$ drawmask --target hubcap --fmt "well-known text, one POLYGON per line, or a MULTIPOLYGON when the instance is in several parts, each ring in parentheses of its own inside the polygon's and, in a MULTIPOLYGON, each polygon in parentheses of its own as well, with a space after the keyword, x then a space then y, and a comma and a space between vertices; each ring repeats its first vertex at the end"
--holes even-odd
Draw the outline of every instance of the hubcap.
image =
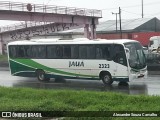
POLYGON ((44 74, 42 73, 39 74, 39 79, 42 80, 44 80, 44 74))
POLYGON ((110 79, 110 78, 107 74, 104 78, 104 81, 108 83, 110 79))

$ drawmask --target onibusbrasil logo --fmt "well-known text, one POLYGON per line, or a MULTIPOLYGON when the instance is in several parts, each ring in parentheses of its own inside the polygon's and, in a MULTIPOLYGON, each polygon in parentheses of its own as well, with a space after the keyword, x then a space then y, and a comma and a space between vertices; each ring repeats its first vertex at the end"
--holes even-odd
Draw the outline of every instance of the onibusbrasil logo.
POLYGON ((2 112, 2 113, 1 117, 4 118, 22 118, 26 117, 33 118, 41 118, 42 116, 42 114, 38 112, 37 113, 33 112, 2 112))

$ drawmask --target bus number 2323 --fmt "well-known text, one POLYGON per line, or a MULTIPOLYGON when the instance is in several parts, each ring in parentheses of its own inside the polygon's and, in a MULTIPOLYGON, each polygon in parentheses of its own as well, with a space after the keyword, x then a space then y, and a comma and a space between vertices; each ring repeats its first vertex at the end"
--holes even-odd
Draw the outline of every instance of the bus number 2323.
POLYGON ((99 64, 99 68, 109 68, 109 64, 99 64))

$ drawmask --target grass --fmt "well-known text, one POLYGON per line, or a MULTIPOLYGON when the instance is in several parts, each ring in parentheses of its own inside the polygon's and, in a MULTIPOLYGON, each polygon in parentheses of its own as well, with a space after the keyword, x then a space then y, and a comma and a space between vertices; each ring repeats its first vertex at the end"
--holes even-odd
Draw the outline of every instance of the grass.
POLYGON ((7 55, 0 55, 0 62, 7 62, 8 60, 7 55))
POLYGON ((0 87, 0 111, 5 110, 15 110, 36 111, 34 110, 41 111, 54 111, 58 110, 62 111, 69 110, 80 111, 78 110, 89 111, 120 111, 131 111, 129 110, 135 111, 139 110, 146 111, 156 111, 160 110, 160 97, 158 96, 148 96, 138 95, 136 96, 123 94, 119 93, 105 92, 80 91, 68 90, 48 90, 25 88, 12 88, 0 87))
MULTIPOLYGON (((45 90, 41 89, 21 88, 14 88, 0 87, 0 111, 159 111, 160 109, 160 96, 154 96, 134 95, 130 95, 119 93, 107 92, 83 91, 85 90, 80 91, 70 90, 45 90)), ((116 119, 120 119, 125 120, 129 119, 128 117, 124 118, 122 117, 114 118, 116 119)), ((77 118, 80 119, 95 119, 93 118, 77 118)), ((74 118, 65 118, 68 119, 76 119, 74 118)), ((112 118, 106 117, 108 118, 106 119, 114 119, 112 118)), ((103 118, 96 118, 99 119, 105 119, 103 118)), ((145 118, 139 118, 142 119, 147 119, 145 118)), ((134 117, 130 118, 132 120, 133 118, 134 117)))

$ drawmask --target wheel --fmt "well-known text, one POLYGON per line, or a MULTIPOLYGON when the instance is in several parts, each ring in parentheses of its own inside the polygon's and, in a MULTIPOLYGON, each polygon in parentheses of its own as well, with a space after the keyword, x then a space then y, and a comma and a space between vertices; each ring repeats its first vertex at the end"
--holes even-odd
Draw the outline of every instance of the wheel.
POLYGON ((102 80, 105 85, 111 85, 113 82, 111 75, 107 73, 104 73, 102 76, 102 80))
POLYGON ((36 71, 37 77, 37 79, 42 82, 46 82, 50 80, 50 79, 45 77, 45 72, 42 70, 38 70, 36 71))

